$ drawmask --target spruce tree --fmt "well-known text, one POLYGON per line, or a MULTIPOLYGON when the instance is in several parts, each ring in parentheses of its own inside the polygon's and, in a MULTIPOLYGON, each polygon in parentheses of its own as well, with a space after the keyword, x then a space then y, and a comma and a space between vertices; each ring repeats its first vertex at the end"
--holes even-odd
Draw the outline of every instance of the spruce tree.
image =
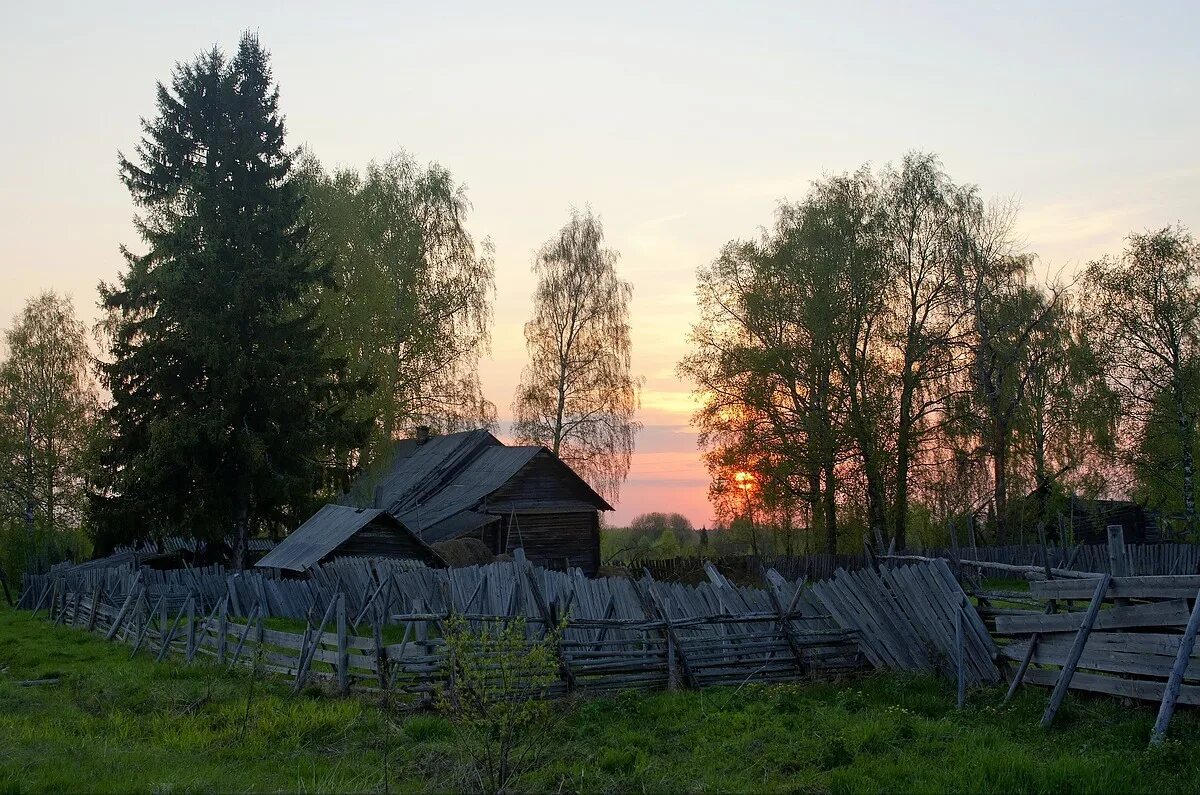
POLYGON ((314 293, 330 287, 328 271, 314 256, 302 215, 303 196, 294 180, 268 54, 253 35, 245 34, 232 61, 216 48, 176 68, 170 87, 157 85, 157 118, 143 121, 144 134, 133 159, 120 158, 121 177, 141 212, 135 223, 149 250, 141 256, 125 251, 129 267, 115 286, 101 285, 102 306, 108 311, 111 351, 102 373, 113 398, 107 414, 110 433, 102 458, 105 473, 92 505, 102 546, 146 536, 183 532, 212 540, 233 535, 235 565, 244 566, 246 538, 258 528, 297 520, 322 482, 329 449, 365 430, 349 426, 342 412, 345 383, 324 347, 325 334, 316 319, 314 293))

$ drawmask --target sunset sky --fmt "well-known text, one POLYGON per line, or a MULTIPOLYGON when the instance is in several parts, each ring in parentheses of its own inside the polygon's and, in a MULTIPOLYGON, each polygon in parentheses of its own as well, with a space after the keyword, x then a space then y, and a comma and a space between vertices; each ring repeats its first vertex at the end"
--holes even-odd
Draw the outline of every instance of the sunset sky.
POLYGON ((570 206, 589 203, 602 218, 622 276, 634 284, 632 315, 635 372, 646 377, 638 452, 613 523, 649 510, 679 510, 699 525, 711 521, 705 473, 696 451, 689 386, 673 374, 695 314, 694 273, 730 239, 755 235, 783 198, 797 199, 822 174, 896 160, 912 147, 937 152, 952 177, 1021 204, 1017 231, 1047 272, 1067 274, 1089 259, 1119 250, 1127 232, 1181 221, 1200 231, 1200 3, 997 3, 895 4, 605 3, 572 9, 572 4, 340 4, 209 2, 202 6, 128 3, 28 4, 5 0, 0 17, 0 275, 0 321, 6 325, 28 297, 45 288, 68 292, 87 321, 96 318, 96 282, 115 278, 123 265, 118 245, 140 250, 127 194, 117 178, 117 150, 133 153, 140 116, 153 114, 155 80, 168 80, 173 64, 216 44, 232 51, 242 30, 255 30, 272 53, 291 145, 309 147, 326 165, 360 166, 404 148, 420 161, 439 161, 469 187, 471 232, 496 244, 497 286, 493 355, 483 366, 484 392, 498 405, 506 433, 510 402, 525 356, 522 326, 530 311, 532 252, 565 222, 570 206))

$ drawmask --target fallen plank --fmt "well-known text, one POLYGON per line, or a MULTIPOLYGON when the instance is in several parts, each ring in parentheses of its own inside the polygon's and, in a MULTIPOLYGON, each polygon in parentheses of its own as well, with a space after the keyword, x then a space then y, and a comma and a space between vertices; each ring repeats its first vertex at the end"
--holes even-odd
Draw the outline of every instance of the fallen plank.
MULTIPOLYGON (((1078 660, 1077 667, 1090 670, 1141 676, 1168 677, 1175 659, 1174 655, 1164 654, 1115 651, 1103 648, 1085 648, 1078 660)), ((1060 642, 1053 641, 1047 637, 1040 637, 1034 649, 1031 662, 1043 665, 1066 665, 1070 651, 1060 642)), ((1002 651, 1003 656, 1015 660, 1022 659, 1028 651, 1028 641, 1012 644, 1002 651)), ((1200 680, 1200 658, 1191 657, 1184 675, 1187 679, 1200 680)))
MULTIPOLYGON (((1113 608, 1101 611, 1096 618, 1094 629, 1113 629, 1118 628, 1183 626, 1187 624, 1190 613, 1186 600, 1180 599, 1165 602, 1113 608)), ((998 634, 1015 634, 1073 632, 1078 630, 1081 625, 1084 613, 1080 612, 1070 613, 1046 614, 1040 612, 1017 614, 996 614, 996 630, 998 634)))
MULTIPOLYGON (((1161 702, 1166 682, 1122 678, 1100 674, 1075 672, 1069 687, 1074 690, 1087 691, 1157 702, 1161 702)), ((1058 683, 1060 670, 1030 668, 1023 679, 1027 683, 1053 687, 1058 683)), ((1181 685, 1176 703, 1191 705, 1200 705, 1200 685, 1181 685)))

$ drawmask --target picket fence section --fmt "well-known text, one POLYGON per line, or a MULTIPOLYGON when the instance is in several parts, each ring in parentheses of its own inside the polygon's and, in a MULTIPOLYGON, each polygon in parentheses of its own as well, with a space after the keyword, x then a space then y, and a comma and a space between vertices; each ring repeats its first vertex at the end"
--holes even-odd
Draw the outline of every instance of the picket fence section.
POLYGON ((1002 677, 995 663, 997 649, 986 627, 944 560, 867 569, 855 572, 839 571, 833 579, 812 585, 815 595, 841 626, 859 630, 862 651, 876 668, 938 673, 961 682, 963 687, 998 682, 1002 677))

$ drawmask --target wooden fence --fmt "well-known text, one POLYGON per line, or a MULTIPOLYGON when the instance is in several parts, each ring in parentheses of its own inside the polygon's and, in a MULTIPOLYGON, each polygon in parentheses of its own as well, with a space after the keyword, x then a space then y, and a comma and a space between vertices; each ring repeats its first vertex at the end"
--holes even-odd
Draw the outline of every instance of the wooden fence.
POLYGON ((1001 677, 995 663, 997 650, 984 624, 944 560, 905 565, 880 567, 878 571, 866 569, 855 572, 840 571, 830 580, 812 585, 814 594, 841 626, 859 629, 862 651, 875 667, 883 669, 937 672, 957 680, 961 687, 998 682, 1001 677))
POLYGON ((810 598, 802 583, 790 583, 775 573, 767 592, 736 587, 718 576, 703 588, 658 583, 651 578, 592 580, 546 571, 519 560, 509 563, 447 571, 418 570, 433 578, 433 590, 403 593, 401 612, 390 612, 391 598, 378 596, 383 583, 365 600, 337 590, 301 634, 266 627, 264 602, 255 602, 239 622, 232 591, 206 610, 197 592, 177 598, 142 580, 147 571, 127 572, 112 591, 100 580, 87 589, 72 587, 64 577, 29 584, 35 613, 45 610, 56 623, 85 627, 163 658, 174 653, 189 661, 204 656, 225 667, 250 666, 292 678, 297 689, 312 680, 331 679, 342 693, 355 689, 382 690, 425 697, 445 683, 448 671, 442 631, 449 616, 460 616, 477 629, 488 623, 524 618, 530 628, 558 625, 561 616, 567 616, 560 646, 561 679, 553 691, 605 692, 610 690, 793 680, 817 674, 845 672, 862 666, 856 631, 842 629, 810 598), (401 629, 399 642, 384 641, 389 623, 401 629), (357 613, 350 607, 355 598, 361 603, 357 613), (576 586, 565 590, 562 576, 576 586))
MULTIPOLYGON (((873 567, 873 562, 865 553, 856 555, 816 553, 805 555, 739 555, 710 558, 684 557, 640 562, 656 579, 668 581, 693 581, 704 578, 703 565, 707 560, 726 575, 742 581, 759 581, 764 570, 772 568, 789 579, 804 577, 811 581, 831 579, 838 570, 854 571, 873 567)), ((1130 544, 1123 546, 1130 573, 1138 575, 1200 574, 1200 545, 1172 543, 1154 544, 1130 544)), ((910 550, 914 555, 951 560, 965 558, 1016 566, 1042 566, 1043 546, 1034 544, 1023 545, 942 547, 910 550)), ((1050 566, 1084 572, 1109 573, 1109 547, 1105 544, 1068 546, 1045 546, 1050 566)))

